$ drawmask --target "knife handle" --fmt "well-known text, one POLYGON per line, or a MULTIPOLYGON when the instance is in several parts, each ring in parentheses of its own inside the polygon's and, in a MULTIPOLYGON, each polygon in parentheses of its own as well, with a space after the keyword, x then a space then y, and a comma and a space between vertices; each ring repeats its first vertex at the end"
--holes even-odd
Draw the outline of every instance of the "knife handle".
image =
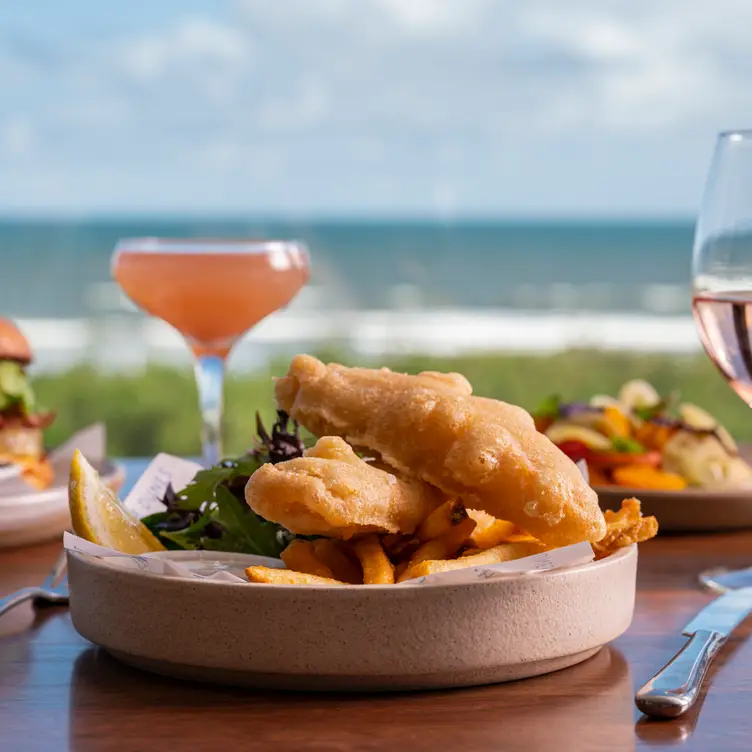
POLYGON ((697 630, 685 645, 664 668, 663 668, 637 692, 635 699, 638 709, 648 716, 666 718, 676 717, 687 711, 696 701, 700 687, 712 660, 726 641, 726 636, 714 631, 704 630, 697 630))

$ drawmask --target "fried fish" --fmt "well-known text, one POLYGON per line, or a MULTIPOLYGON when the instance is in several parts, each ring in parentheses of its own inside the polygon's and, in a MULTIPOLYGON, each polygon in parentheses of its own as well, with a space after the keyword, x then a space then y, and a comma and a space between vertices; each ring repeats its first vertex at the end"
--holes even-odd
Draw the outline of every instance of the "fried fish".
POLYGON ((302 457, 275 464, 265 464, 252 475, 245 489, 246 500, 249 506, 264 519, 279 523, 292 532, 301 535, 322 535, 343 539, 370 532, 395 533, 412 533, 423 519, 445 499, 440 491, 419 480, 406 480, 370 465, 360 458, 346 442, 337 437, 323 437, 302 457))
POLYGON ((366 447, 403 475, 421 480, 463 500, 466 506, 509 520, 548 545, 563 545, 584 540, 597 541, 606 534, 606 524, 595 494, 572 461, 536 430, 532 417, 521 408, 495 400, 472 396, 468 380, 457 374, 426 373, 415 376, 396 373, 386 369, 375 370, 324 364, 312 356, 300 355, 293 359, 288 375, 276 382, 275 391, 279 407, 317 436, 340 436, 353 446, 366 447))

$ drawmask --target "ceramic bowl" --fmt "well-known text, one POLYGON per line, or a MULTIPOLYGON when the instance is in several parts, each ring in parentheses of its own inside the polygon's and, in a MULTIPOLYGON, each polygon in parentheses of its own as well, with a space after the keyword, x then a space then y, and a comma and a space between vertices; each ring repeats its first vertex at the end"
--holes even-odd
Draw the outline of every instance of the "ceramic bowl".
POLYGON ((70 607, 74 625, 81 635, 129 664, 161 674, 204 681, 280 689, 327 690, 402 690, 477 685, 520 679, 562 669, 585 660, 627 629, 633 616, 637 558, 636 545, 599 561, 571 568, 456 585, 310 587, 224 582, 168 577, 120 568, 114 561, 68 552, 70 607))

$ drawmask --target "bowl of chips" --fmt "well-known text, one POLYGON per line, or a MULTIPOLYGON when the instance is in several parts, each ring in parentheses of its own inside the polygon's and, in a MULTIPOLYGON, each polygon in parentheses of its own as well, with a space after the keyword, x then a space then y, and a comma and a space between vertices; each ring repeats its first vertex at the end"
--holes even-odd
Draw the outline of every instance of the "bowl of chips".
POLYGON ((378 690, 433 688, 507 681, 558 670, 585 660, 628 628, 634 608, 637 544, 657 534, 657 520, 644 516, 637 498, 624 499, 618 510, 603 512, 579 467, 538 431, 530 414, 515 406, 476 396, 460 374, 396 374, 385 369, 353 369, 299 355, 276 385, 278 420, 269 432, 258 421, 256 446, 247 453, 205 469, 159 454, 122 505, 79 452, 72 461, 70 488, 71 515, 78 538, 68 537, 72 621, 80 634, 127 662, 160 673, 201 680, 279 688, 378 690), (307 442, 299 435, 300 424, 314 436, 307 442))

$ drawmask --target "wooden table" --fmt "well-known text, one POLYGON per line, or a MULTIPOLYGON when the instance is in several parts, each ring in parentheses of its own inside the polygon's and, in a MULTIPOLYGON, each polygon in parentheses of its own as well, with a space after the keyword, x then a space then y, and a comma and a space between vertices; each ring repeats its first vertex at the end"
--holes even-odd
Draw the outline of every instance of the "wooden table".
MULTIPOLYGON (((711 566, 752 566, 752 532, 706 536, 663 537, 641 546, 639 588, 634 622, 627 634, 581 665, 551 675, 509 684, 460 690, 394 695, 328 695, 268 693, 190 684, 152 676, 120 664, 76 634, 66 609, 48 608, 35 612, 26 605, 0 619, 0 750, 28 752, 134 750, 273 750, 277 751, 396 750, 539 750, 569 752, 663 749, 679 744, 686 750, 752 750, 752 643, 748 643, 752 618, 737 631, 714 665, 708 697, 686 718, 667 722, 645 722, 633 706, 633 692, 682 645, 681 628, 710 597, 696 588, 696 573, 711 566)), ((58 553, 59 545, 52 544, 0 553, 0 595, 41 581, 58 553)))

